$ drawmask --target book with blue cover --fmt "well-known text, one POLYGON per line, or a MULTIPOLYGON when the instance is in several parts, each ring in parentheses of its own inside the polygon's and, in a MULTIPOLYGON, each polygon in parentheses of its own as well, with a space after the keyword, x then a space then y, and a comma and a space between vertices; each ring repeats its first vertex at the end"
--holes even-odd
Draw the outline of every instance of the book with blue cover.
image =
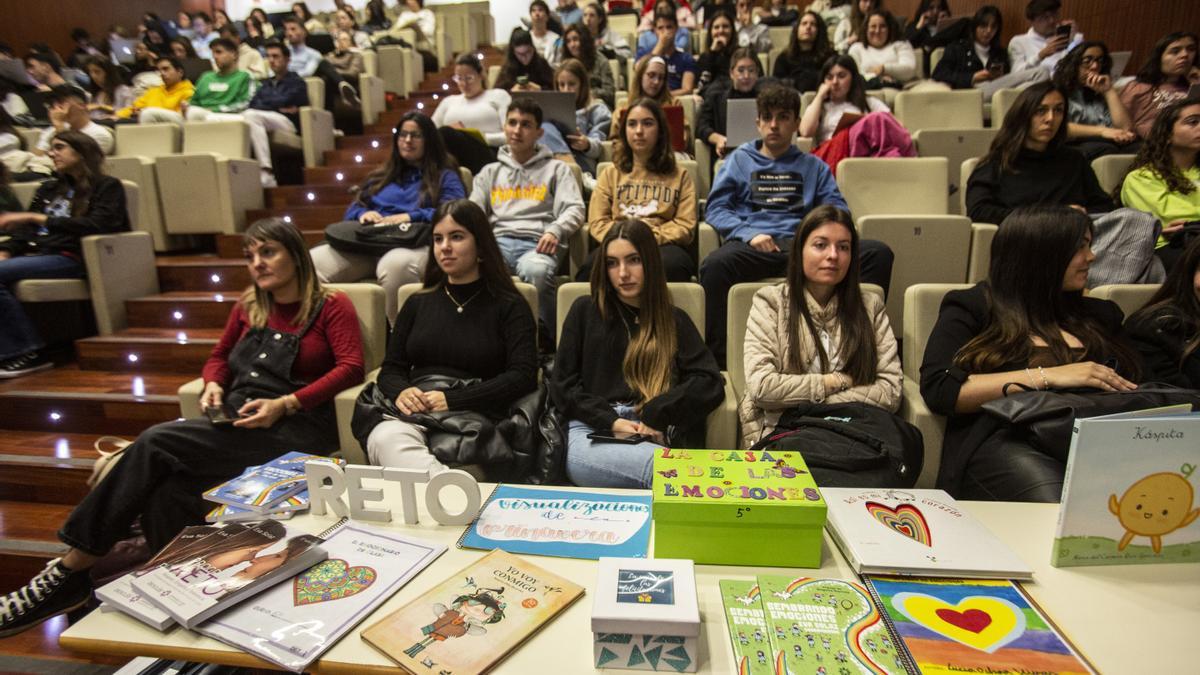
POLYGON ((285 454, 266 464, 249 468, 239 476, 214 487, 202 494, 205 500, 267 514, 282 502, 306 489, 305 464, 308 460, 344 464, 344 460, 292 451, 285 454))
POLYGON ((458 542, 459 547, 487 550, 500 549, 514 553, 588 559, 604 557, 645 558, 647 553, 651 523, 651 498, 649 494, 639 495, 608 494, 582 489, 543 489, 500 484, 494 491, 458 542))

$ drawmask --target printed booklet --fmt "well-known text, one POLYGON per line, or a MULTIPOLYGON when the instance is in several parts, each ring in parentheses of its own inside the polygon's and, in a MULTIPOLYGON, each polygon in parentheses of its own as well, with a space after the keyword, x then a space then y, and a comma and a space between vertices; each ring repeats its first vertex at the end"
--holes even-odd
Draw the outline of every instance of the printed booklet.
POLYGON ((1131 413, 1076 420, 1065 478, 1051 562, 1055 566, 1198 562, 1200 558, 1200 501, 1197 497, 1197 468, 1200 464, 1200 415, 1186 410, 1180 415, 1163 415, 1163 410, 1155 410, 1152 417, 1131 413))
POLYGON ((449 673, 465 675, 487 671, 584 593, 583 587, 502 550, 495 550, 442 582, 410 603, 362 631, 361 638, 409 671, 415 673, 449 673))
POLYGON ((344 520, 321 534, 328 558, 286 582, 280 584, 197 626, 198 632, 244 650, 294 672, 303 671, 350 630, 445 551, 446 546, 401 535, 395 531, 344 520))
POLYGON ((864 583, 881 611, 896 648, 903 650, 901 657, 907 671, 913 675, 948 675, 966 673, 987 673, 1017 675, 1030 673, 1083 674, 1096 672, 1016 582, 1005 580, 894 578, 866 576, 864 583))
POLYGON ((943 490, 909 489, 820 488, 828 507, 828 531, 856 573, 907 576, 942 576, 960 578, 985 578, 1032 579, 1033 570, 1007 546, 964 510, 943 490))
POLYGON ((209 501, 266 513, 274 507, 302 490, 306 490, 305 462, 316 461, 344 464, 344 460, 292 451, 285 454, 266 464, 247 468, 241 475, 214 487, 202 494, 209 501))
POLYGON ((646 557, 651 527, 651 495, 606 494, 585 490, 555 490, 531 488, 500 484, 494 491, 458 542, 459 547, 489 550, 497 548, 514 553, 589 559, 604 557, 646 557))
POLYGON ((321 538, 291 530, 276 521, 268 520, 248 526, 241 532, 192 554, 189 559, 162 565, 132 580, 133 590, 169 615, 174 620, 190 629, 211 616, 325 559, 326 553, 319 545, 321 538))

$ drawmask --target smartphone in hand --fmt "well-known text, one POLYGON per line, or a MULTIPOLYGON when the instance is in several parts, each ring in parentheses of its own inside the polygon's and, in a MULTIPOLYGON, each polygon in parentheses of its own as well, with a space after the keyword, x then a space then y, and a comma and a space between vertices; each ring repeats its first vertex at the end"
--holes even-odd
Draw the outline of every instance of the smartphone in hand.
POLYGON ((218 426, 225 425, 230 425, 235 421, 241 417, 233 407, 228 405, 223 405, 218 407, 209 407, 204 409, 205 416, 208 417, 211 423, 218 426))
POLYGON ((622 432, 612 432, 606 433, 594 432, 587 435, 589 439, 601 442, 628 444, 632 445, 652 440, 649 436, 643 434, 622 432))

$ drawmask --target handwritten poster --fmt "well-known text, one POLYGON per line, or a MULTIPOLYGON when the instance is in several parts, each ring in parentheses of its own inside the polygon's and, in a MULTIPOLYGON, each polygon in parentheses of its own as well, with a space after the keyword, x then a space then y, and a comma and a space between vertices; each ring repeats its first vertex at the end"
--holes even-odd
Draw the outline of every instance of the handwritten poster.
POLYGON ((595 559, 602 557, 646 557, 651 524, 651 499, 650 495, 629 495, 598 493, 586 490, 549 490, 499 485, 481 510, 479 516, 467 529, 459 542, 460 547, 489 550, 498 548, 509 552, 572 558, 595 559))

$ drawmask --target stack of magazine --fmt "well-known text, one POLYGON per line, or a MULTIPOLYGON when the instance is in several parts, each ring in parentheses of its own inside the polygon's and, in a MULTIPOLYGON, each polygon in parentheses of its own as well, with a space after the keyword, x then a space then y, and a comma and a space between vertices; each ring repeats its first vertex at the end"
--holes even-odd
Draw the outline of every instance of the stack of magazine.
POLYGON ((259 520, 266 518, 281 520, 289 519, 295 512, 307 509, 309 502, 306 485, 305 462, 316 461, 344 464, 344 460, 296 452, 289 452, 266 464, 247 468, 241 475, 214 487, 203 494, 204 498, 219 505, 206 516, 207 522, 237 522, 259 520))

